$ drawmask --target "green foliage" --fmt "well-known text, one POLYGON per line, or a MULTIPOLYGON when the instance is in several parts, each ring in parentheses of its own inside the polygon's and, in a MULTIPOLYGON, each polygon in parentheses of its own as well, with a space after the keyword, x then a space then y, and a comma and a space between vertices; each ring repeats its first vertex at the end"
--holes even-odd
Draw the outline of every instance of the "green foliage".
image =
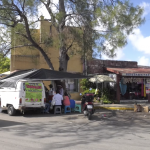
POLYGON ((91 93, 95 94, 95 90, 97 89, 93 89, 91 90, 88 89, 82 92, 82 96, 83 95, 86 93, 91 93))
POLYGON ((6 57, 2 57, 4 56, 1 54, 0 55, 0 73, 2 73, 6 72, 10 70, 10 59, 6 57))
POLYGON ((116 52, 115 52, 117 48, 121 48, 127 44, 127 36, 132 33, 133 29, 144 23, 145 18, 142 18, 143 9, 142 9, 138 6, 134 7, 133 4, 128 1, 124 1, 120 0, 115 2, 115 5, 111 5, 110 3, 106 3, 106 5, 103 3, 100 4, 100 7, 96 8, 95 15, 101 19, 97 20, 96 24, 102 27, 103 28, 99 33, 99 38, 97 41, 97 45, 95 45, 97 50, 97 54, 94 55, 98 55, 98 53, 106 54, 107 56, 112 57, 116 56, 116 52))
MULTIPOLYGON (((102 103, 108 104, 115 103, 115 102, 111 94, 110 89, 106 88, 104 88, 103 91, 103 93, 100 99, 104 102, 102 103)), ((114 92, 114 91, 113 90, 113 92, 114 92)))
POLYGON ((116 102, 118 101, 113 100, 116 98, 114 97, 115 93, 113 92, 116 92, 112 89, 106 88, 102 89, 98 89, 97 93, 94 92, 96 92, 96 88, 95 84, 92 83, 87 80, 89 79, 82 79, 80 82, 81 87, 82 91, 82 95, 84 95, 86 93, 91 93, 95 94, 95 100, 93 101, 97 102, 101 102, 99 101, 97 101, 99 96, 100 100, 102 100, 104 104, 118 103, 116 102), (91 88, 92 88, 92 90, 88 90, 91 88))
POLYGON ((81 89, 84 91, 89 90, 91 85, 89 81, 87 80, 89 79, 83 79, 80 81, 81 89))

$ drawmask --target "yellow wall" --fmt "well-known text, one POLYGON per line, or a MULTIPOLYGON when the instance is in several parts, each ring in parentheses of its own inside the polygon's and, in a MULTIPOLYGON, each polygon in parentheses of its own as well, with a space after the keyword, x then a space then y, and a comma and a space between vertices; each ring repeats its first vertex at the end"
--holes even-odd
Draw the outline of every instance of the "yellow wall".
MULTIPOLYGON (((11 64, 10 71, 16 70, 33 69, 37 69, 44 68, 48 69, 49 68, 46 62, 43 57, 39 51, 33 48, 32 49, 28 47, 23 47, 21 48, 17 48, 14 50, 12 50, 11 57, 11 64)), ((53 27, 52 29, 52 35, 56 41, 54 46, 52 47, 44 48, 49 57, 50 58, 55 70, 58 70, 59 66, 59 50, 57 46, 57 42, 56 38, 58 38, 56 30, 53 27)), ((80 55, 75 55, 72 57, 70 57, 70 59, 68 62, 68 66, 67 71, 70 72, 78 72, 82 73, 83 71, 83 66, 80 55)), ((42 43, 42 39, 49 36, 50 30, 50 23, 46 21, 41 21, 41 30, 40 30, 36 33, 40 33, 38 35, 40 38, 42 43)), ((74 99, 80 99, 80 96, 78 92, 74 93, 71 93, 71 98, 74 99)), ((50 81, 45 81, 44 83, 47 87, 50 83, 50 81)), ((42 45, 41 45, 42 47, 44 46, 42 45)))

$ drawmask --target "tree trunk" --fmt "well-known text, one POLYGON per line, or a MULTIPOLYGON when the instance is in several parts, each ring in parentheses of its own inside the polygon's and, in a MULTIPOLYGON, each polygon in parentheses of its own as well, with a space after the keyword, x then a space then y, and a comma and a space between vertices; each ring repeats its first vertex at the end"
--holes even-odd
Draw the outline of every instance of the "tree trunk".
POLYGON ((62 47, 60 47, 59 54, 59 71, 61 71, 66 72, 67 70, 67 68, 69 57, 66 52, 66 48, 62 47))

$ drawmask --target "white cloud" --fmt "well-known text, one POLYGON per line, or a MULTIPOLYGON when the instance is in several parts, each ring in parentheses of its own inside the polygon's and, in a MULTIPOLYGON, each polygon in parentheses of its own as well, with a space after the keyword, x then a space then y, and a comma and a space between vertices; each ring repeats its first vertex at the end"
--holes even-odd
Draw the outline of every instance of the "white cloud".
POLYGON ((144 13, 143 16, 145 16, 150 13, 150 3, 143 2, 139 5, 144 9, 144 13))
POLYGON ((106 55, 102 55, 103 60, 104 59, 113 60, 123 60, 123 59, 125 55, 123 51, 123 49, 117 49, 116 52, 116 57, 112 58, 110 58, 106 55))
POLYGON ((135 28, 134 33, 135 34, 129 35, 128 40, 129 38, 129 42, 130 40, 132 44, 138 51, 141 51, 145 53, 146 54, 150 54, 150 36, 146 37, 143 36, 140 30, 141 29, 136 29, 135 28))
POLYGON ((150 62, 149 58, 146 58, 145 56, 141 56, 143 57, 140 57, 138 61, 138 65, 149 66, 150 66, 150 62))

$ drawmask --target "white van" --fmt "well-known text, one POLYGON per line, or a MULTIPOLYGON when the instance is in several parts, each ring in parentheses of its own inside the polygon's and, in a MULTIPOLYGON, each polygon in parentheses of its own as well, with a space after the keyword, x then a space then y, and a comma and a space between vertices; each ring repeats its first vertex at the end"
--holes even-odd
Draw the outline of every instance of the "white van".
POLYGON ((0 106, 2 110, 7 110, 7 111, 10 116, 15 115, 16 110, 20 110, 23 114, 26 110, 31 109, 40 109, 45 107, 44 103, 46 100, 45 89, 43 83, 40 81, 18 81, 17 83, 16 81, 16 85, 14 88, 10 87, 6 87, 0 88, 0 106))

